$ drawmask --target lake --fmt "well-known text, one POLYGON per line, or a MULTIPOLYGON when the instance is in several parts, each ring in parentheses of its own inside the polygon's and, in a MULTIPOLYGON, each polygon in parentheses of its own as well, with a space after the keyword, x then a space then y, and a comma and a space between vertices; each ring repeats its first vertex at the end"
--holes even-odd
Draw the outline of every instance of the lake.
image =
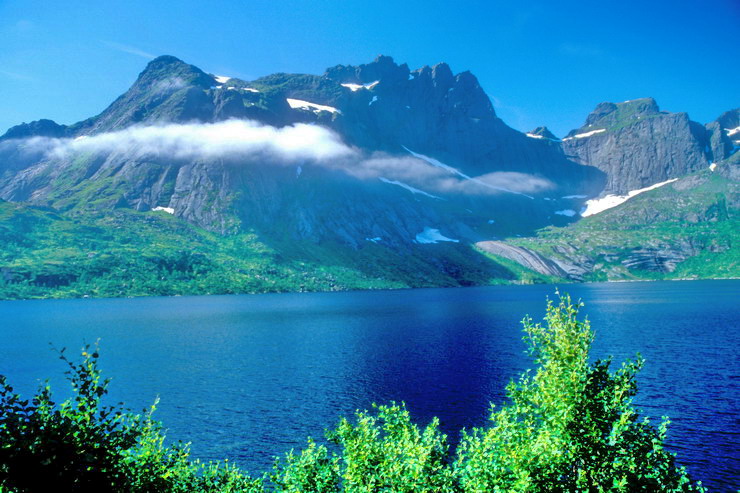
MULTIPOLYGON (((303 446, 308 435, 322 441, 323 431, 358 409, 368 409, 373 402, 405 401, 417 423, 424 425, 435 415, 454 444, 460 428, 485 425, 490 403, 502 403, 506 383, 531 365, 524 352, 520 320, 528 313, 537 321, 544 315, 546 296, 554 296, 554 286, 540 285, 360 292, 156 298, 0 301, 0 370, 17 389, 29 397, 42 379, 50 378, 59 397, 68 395, 62 374, 64 365, 50 348, 49 342, 75 356, 84 343, 100 339, 101 365, 106 375, 112 377, 111 398, 139 411, 161 397, 155 416, 165 424, 170 439, 191 441, 193 456, 205 459, 228 458, 256 474, 271 468, 272 457, 303 446)), ((713 490, 734 491, 739 488, 740 345, 740 281, 718 281, 569 284, 561 289, 586 303, 584 310, 596 331, 594 357, 613 355, 618 363, 640 352, 647 361, 638 378, 637 406, 651 418, 670 415, 668 443, 691 474, 713 490)))

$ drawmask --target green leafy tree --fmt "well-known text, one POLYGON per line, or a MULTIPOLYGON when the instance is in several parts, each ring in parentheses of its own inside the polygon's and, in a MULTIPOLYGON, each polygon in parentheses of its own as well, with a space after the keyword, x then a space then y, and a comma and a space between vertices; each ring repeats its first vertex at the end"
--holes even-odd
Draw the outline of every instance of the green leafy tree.
POLYGON ((130 491, 152 492, 231 491, 261 491, 261 481, 252 479, 234 467, 219 463, 204 464, 189 461, 189 450, 185 445, 165 446, 161 425, 150 418, 155 406, 145 415, 132 414, 121 406, 106 406, 101 402, 107 391, 110 379, 103 379, 98 368, 98 347, 85 346, 80 363, 71 362, 61 350, 60 357, 68 366, 67 375, 72 386, 73 396, 60 404, 54 403, 48 383, 43 385, 31 401, 23 400, 6 381, 5 377, 0 376, 0 491, 30 492, 47 491, 50 484, 58 491, 130 491))
POLYGON ((676 467, 674 455, 664 449, 667 419, 656 430, 646 419, 640 420, 631 402, 636 391, 635 376, 643 364, 641 359, 623 364, 615 373, 610 372, 610 360, 589 363, 589 352, 594 336, 588 321, 578 319, 580 304, 573 304, 569 296, 562 296, 557 306, 549 301, 544 324, 533 324, 529 317, 523 321, 529 351, 537 365, 535 371, 528 371, 506 388, 510 402, 491 413, 489 427, 463 434, 454 468, 465 491, 515 491, 519 492, 572 491, 595 492, 618 491, 703 491, 701 485, 692 485, 684 468, 676 467))
POLYGON ((166 446, 161 424, 151 419, 155 406, 141 415, 101 403, 110 382, 100 376, 97 347, 86 347, 78 364, 67 359, 62 350, 60 357, 66 363, 74 397, 56 405, 48 385, 43 385, 30 402, 19 397, 0 376, 0 492, 44 491, 50 482, 60 491, 184 492, 338 492, 621 492, 644 491, 681 492, 704 491, 701 484, 692 484, 684 468, 676 465, 674 455, 664 449, 667 418, 656 428, 646 419, 640 419, 631 402, 636 392, 635 378, 643 360, 629 361, 613 372, 610 360, 590 362, 589 353, 594 335, 587 320, 578 320, 579 305, 564 295, 556 305, 549 301, 544 325, 524 319, 527 345, 536 365, 507 387, 509 402, 491 412, 491 425, 465 432, 453 458, 436 418, 422 430, 414 424, 404 404, 377 405, 372 412, 357 412, 353 420, 343 419, 328 435, 330 444, 322 445, 309 440, 307 447, 298 453, 291 452, 276 462, 272 473, 255 479, 225 461, 205 464, 190 460, 188 445, 166 446))

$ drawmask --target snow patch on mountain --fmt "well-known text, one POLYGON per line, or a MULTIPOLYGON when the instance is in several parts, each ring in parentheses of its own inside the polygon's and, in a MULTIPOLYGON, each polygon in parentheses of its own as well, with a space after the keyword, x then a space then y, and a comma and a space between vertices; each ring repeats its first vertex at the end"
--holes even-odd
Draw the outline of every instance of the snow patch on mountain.
POLYGON ((326 111, 332 113, 341 113, 341 111, 336 108, 330 106, 322 105, 301 100, 288 98, 286 100, 292 109, 298 109, 312 111, 316 113, 323 111, 326 111))
POLYGON ((223 84, 230 80, 231 78, 232 77, 224 76, 220 76, 216 75, 218 76, 214 76, 214 78, 218 83, 223 84))
POLYGON ((359 91, 357 90, 363 89, 372 90, 380 81, 378 80, 371 83, 366 84, 344 83, 340 85, 347 88, 354 92, 359 91))
POLYGON ((173 208, 158 206, 151 209, 153 211, 161 211, 165 212, 169 214, 174 214, 174 212, 175 212, 173 208))
POLYGON ((419 194, 435 199, 442 200, 440 197, 433 195, 402 182, 394 180, 390 180, 383 177, 379 177, 379 180, 385 183, 395 185, 403 188, 415 194, 419 194))
POLYGON ((453 242, 457 243, 460 241, 456 239, 449 238, 441 234, 439 229, 436 229, 428 227, 424 227, 423 231, 415 236, 415 241, 420 244, 434 244, 440 242, 453 242))
POLYGON ((640 189, 630 191, 625 195, 606 195, 604 198, 588 200, 586 203, 586 207, 581 211, 581 216, 586 217, 597 214, 606 210, 617 206, 625 202, 631 198, 644 192, 652 190, 676 181, 679 179, 674 178, 640 189))
POLYGON ((585 138, 604 132, 606 132, 606 129, 597 129, 599 130, 595 130, 587 132, 574 135, 574 136, 562 139, 564 141, 568 141, 568 140, 585 138))

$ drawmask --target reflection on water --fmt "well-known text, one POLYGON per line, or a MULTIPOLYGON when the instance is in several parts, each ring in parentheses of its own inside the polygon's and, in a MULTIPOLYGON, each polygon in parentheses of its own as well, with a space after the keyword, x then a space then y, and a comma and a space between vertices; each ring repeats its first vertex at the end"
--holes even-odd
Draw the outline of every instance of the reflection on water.
MULTIPOLYGON (((322 437, 323 430, 357 409, 367 409, 374 402, 405 401, 419 424, 440 416, 443 430, 456 442, 459 428, 485 425, 490 402, 502 402, 505 384, 530 364, 524 354, 520 321, 526 313, 539 320, 544 314, 545 296, 553 296, 554 286, 510 286, 499 287, 309 294, 86 300, 0 302, 0 369, 24 394, 33 391, 39 379, 51 376, 60 392, 62 367, 47 344, 74 349, 100 338, 103 370, 114 378, 111 395, 138 410, 150 405, 157 395, 162 399, 156 415, 166 424, 171 438, 192 441, 193 455, 206 459, 230 457, 255 473, 271 468, 272 457, 303 445, 307 436, 322 437)), ((670 416, 669 444, 692 474, 715 489, 736 490, 740 463, 734 456, 739 446, 737 416, 740 397, 739 281, 711 281, 568 285, 563 288, 586 302, 586 311, 597 333, 595 356, 614 355, 617 362, 641 352, 648 362, 639 377, 638 406, 650 417, 670 416)))

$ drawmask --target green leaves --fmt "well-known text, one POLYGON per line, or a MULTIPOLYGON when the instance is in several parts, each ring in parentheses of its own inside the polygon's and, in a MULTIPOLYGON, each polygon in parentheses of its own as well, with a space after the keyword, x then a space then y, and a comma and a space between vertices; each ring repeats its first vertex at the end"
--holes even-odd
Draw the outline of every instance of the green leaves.
POLYGON ((555 304, 549 301, 544 324, 535 324, 527 317, 523 322, 530 353, 537 365, 535 371, 526 373, 508 387, 509 402, 491 416, 492 425, 485 429, 476 429, 462 437, 455 466, 463 489, 469 491, 702 491, 701 485, 693 487, 684 469, 676 467, 673 455, 664 450, 665 422, 657 431, 645 420, 640 422, 631 400, 637 389, 634 377, 643 364, 642 359, 624 363, 618 371, 611 373, 609 360, 589 364, 589 354, 594 335, 587 320, 577 319, 581 303, 574 304, 566 294, 555 304))
POLYGON ((277 460, 271 474, 255 479, 227 462, 205 464, 190 460, 188 445, 165 446, 162 425, 151 418, 157 402, 143 415, 134 414, 119 406, 103 406, 109 382, 99 371, 97 346, 85 346, 80 362, 70 361, 60 350, 74 394, 72 398, 56 405, 48 384, 43 385, 30 402, 16 395, 4 377, 0 376, 0 491, 38 491, 52 480, 59 490, 174 492, 224 491, 347 492, 549 492, 553 491, 604 492, 658 491, 669 492, 704 491, 700 483, 695 485, 664 446, 668 422, 666 417, 656 429, 631 406, 637 389, 635 378, 643 363, 639 356, 613 372, 611 360, 588 361, 594 335, 587 320, 579 320, 580 303, 574 304, 566 294, 556 304, 549 301, 544 323, 533 324, 530 318, 523 320, 525 335, 535 366, 507 386, 508 402, 492 410, 488 427, 464 431, 454 457, 435 417, 424 429, 415 424, 403 403, 375 407, 372 412, 358 411, 352 419, 344 419, 328 434, 329 444, 318 444, 309 439, 307 447, 277 460))
POLYGON ((66 357, 63 350, 58 353, 68 367, 67 374, 74 396, 60 404, 53 403, 50 385, 44 384, 30 402, 22 400, 0 375, 0 491, 46 491, 51 483, 59 491, 183 491, 254 491, 255 480, 233 467, 216 464, 203 465, 189 460, 189 451, 185 445, 165 447, 161 425, 150 417, 157 403, 144 416, 133 414, 124 408, 103 405, 102 399, 107 393, 109 379, 103 379, 98 364, 99 353, 96 345, 83 347, 81 362, 73 362, 66 357))

